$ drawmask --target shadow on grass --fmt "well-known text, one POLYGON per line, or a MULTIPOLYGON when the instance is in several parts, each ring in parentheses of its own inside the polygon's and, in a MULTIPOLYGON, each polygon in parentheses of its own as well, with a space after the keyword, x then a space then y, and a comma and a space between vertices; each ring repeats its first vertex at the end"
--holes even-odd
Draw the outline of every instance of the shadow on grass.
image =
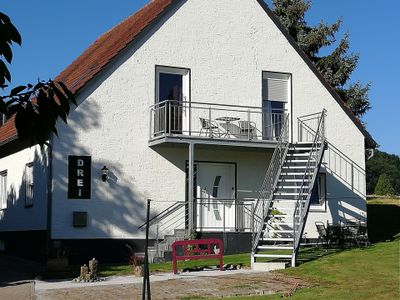
POLYGON ((393 240, 400 232, 400 206, 395 205, 379 204, 368 204, 367 213, 368 211, 368 234, 370 242, 374 243, 381 242, 389 240, 393 240))

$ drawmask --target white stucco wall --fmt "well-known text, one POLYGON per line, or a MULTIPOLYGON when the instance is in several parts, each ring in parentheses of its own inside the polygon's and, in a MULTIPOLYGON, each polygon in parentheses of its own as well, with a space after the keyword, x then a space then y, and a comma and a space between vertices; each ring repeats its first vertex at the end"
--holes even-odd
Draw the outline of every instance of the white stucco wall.
MULTIPOLYGON (((160 26, 148 34, 145 39, 131 46, 100 75, 87 86, 80 96, 80 100, 86 100, 70 115, 69 128, 60 123, 59 130, 61 139, 54 139, 54 178, 52 238, 125 238, 143 236, 136 233, 136 226, 142 224, 145 213, 145 199, 149 198, 164 201, 184 201, 184 177, 183 166, 188 151, 177 147, 152 149, 148 147, 149 119, 149 106, 155 102, 155 65, 191 68, 191 101, 261 106, 262 89, 261 82, 263 71, 292 73, 293 118, 327 109, 327 136, 329 141, 364 168, 364 138, 347 116, 255 0, 191 0, 185 2, 177 11, 163 19, 160 26), (92 200, 67 200, 67 155, 92 155, 92 200), (89 211, 89 224, 87 228, 76 229, 72 228, 72 213, 75 209, 89 211), (100 181, 100 170, 105 164, 112 173, 111 181, 104 183, 100 181)), ((256 171, 250 165, 250 160, 258 156, 242 149, 240 153, 227 149, 217 149, 208 155, 215 160, 215 153, 234 162, 242 160, 246 172, 238 170, 238 186, 245 180, 260 182, 265 167, 261 158, 259 163, 252 161, 256 171)), ((322 218, 331 218, 328 210, 322 218)), ((330 181, 327 189, 334 194, 330 181)), ((298 132, 294 121, 294 133, 298 132)))
POLYGON ((38 145, 33 147, 25 149, 0 159, 0 172, 7 171, 7 209, 0 210, 0 231, 20 231, 45 230, 47 222, 47 151, 46 146, 42 151, 38 145), (33 162, 34 186, 34 191, 33 206, 29 207, 25 207, 25 188, 24 179, 25 165, 33 162))

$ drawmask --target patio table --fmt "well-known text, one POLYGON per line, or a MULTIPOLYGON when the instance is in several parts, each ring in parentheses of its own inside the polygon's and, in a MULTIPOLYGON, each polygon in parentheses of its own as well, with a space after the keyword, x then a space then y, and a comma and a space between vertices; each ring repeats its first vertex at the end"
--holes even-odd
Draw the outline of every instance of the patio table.
POLYGON ((223 116, 215 119, 215 120, 224 122, 226 125, 226 132, 225 137, 229 137, 230 135, 230 130, 231 122, 237 121, 241 119, 239 117, 223 116))

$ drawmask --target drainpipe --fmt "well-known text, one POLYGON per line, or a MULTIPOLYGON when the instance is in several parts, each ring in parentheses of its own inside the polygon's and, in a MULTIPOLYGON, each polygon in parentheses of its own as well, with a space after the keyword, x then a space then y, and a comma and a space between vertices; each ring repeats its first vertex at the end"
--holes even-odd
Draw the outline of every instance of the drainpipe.
POLYGON ((371 149, 366 149, 367 154, 366 159, 367 161, 374 157, 375 151, 375 149, 373 148, 369 148, 371 149))

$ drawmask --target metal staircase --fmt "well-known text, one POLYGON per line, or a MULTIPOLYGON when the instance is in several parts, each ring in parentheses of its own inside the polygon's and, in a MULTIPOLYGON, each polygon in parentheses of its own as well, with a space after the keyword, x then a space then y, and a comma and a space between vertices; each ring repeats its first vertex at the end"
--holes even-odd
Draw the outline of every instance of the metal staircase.
POLYGON ((290 262, 292 267, 296 265, 296 259, 308 214, 311 195, 321 163, 325 145, 324 123, 325 111, 317 115, 318 119, 316 130, 312 129, 306 122, 299 119, 299 126, 307 129, 307 140, 294 144, 288 143, 287 130, 287 120, 285 123, 284 130, 279 140, 266 175, 261 191, 254 210, 254 217, 255 231, 253 236, 252 257, 252 268, 260 268, 269 270, 283 268, 290 262))

